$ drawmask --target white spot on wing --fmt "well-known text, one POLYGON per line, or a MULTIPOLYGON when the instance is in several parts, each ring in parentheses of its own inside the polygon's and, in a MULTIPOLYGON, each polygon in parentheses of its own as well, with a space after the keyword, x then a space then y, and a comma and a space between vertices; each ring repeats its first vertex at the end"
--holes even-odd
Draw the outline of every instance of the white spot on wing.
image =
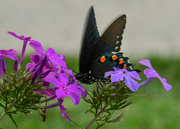
POLYGON ((115 49, 116 50, 120 47, 116 46, 115 49))

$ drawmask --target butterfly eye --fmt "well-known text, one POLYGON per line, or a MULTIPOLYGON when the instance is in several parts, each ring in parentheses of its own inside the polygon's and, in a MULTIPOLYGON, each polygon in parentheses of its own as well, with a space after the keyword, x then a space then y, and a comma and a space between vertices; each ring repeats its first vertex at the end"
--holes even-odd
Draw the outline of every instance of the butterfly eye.
POLYGON ((121 58, 120 60, 119 58, 119 64, 123 64, 124 62, 125 61, 121 58))
POLYGON ((103 55, 100 59, 100 62, 103 63, 106 61, 106 57, 104 56, 103 55))
POLYGON ((116 55, 114 55, 111 57, 113 61, 114 61, 119 57, 116 55))

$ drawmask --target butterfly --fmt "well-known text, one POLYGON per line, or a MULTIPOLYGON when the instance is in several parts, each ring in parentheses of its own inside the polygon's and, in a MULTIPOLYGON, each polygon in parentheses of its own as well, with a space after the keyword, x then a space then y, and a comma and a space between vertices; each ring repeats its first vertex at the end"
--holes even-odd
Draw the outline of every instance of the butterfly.
POLYGON ((75 76, 77 80, 78 80, 83 83, 90 84, 94 82, 99 79, 104 79, 104 73, 108 71, 113 71, 113 67, 115 67, 121 69, 133 70, 132 66, 133 65, 129 63, 128 58, 129 57, 124 57, 122 52, 119 52, 120 50, 121 43, 123 31, 124 31, 126 22, 126 15, 123 15, 116 19, 107 29, 104 33, 100 36, 98 31, 93 6, 89 8, 89 11, 88 16, 84 33, 84 37, 83 37, 81 50, 80 54, 79 69, 80 72, 75 76))

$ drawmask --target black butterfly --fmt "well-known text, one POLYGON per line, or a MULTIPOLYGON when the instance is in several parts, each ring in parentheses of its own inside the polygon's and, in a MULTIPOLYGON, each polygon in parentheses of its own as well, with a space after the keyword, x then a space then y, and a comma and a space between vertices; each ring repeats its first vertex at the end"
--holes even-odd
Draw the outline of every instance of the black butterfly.
POLYGON ((88 17, 84 34, 80 56, 79 69, 80 73, 76 74, 76 79, 82 82, 82 83, 86 83, 88 84, 92 83, 98 79, 102 79, 104 78, 104 74, 105 72, 113 70, 113 67, 116 67, 122 69, 126 68, 127 70, 131 70, 134 68, 132 68, 130 63, 128 63, 128 58, 123 56, 123 53, 119 52, 120 50, 121 43, 123 31, 125 27, 126 21, 126 15, 123 15, 116 19, 107 29, 100 38, 99 33, 97 29, 96 21, 93 7, 91 7, 89 11, 88 17))

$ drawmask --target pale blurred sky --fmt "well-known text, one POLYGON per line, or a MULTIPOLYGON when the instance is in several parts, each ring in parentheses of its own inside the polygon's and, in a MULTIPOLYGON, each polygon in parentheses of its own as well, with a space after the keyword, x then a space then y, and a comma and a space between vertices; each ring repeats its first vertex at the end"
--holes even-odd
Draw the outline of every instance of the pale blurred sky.
MULTIPOLYGON (((78 57, 81 41, 85 18, 89 7, 93 5, 95 10, 97 25, 101 35, 107 27, 118 17, 122 14, 127 14, 127 21, 126 28, 123 35, 121 50, 126 56, 142 58, 146 57, 149 53, 166 56, 175 56, 180 54, 180 1, 178 0, 115 0, 45 0, 0 0, 0 49, 10 49, 12 48, 16 50, 20 53, 22 45, 21 41, 10 36, 6 31, 12 31, 19 35, 31 36, 32 39, 40 41, 45 49, 52 47, 57 53, 72 54, 78 57)), ((28 52, 32 52, 33 48, 27 47, 28 52)))

